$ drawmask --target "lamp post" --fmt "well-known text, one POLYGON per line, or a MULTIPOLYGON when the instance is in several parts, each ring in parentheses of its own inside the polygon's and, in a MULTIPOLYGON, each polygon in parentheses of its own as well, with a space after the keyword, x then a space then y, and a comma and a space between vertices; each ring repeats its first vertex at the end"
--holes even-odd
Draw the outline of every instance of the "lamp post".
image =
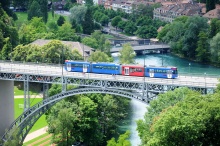
POLYGON ((189 74, 191 72, 190 67, 191 67, 191 63, 189 63, 189 74))
POLYGON ((204 73, 205 85, 205 93, 206 95, 206 90, 207 92, 206 87, 206 72, 204 73))
POLYGON ((162 47, 162 67, 163 65, 163 45, 162 47))
MULTIPOLYGON (((143 89, 142 93, 143 91, 143 99, 144 97, 145 85, 145 57, 146 57, 145 53, 142 54, 144 54, 144 78, 143 89)), ((145 52, 145 50, 143 51, 145 52)))

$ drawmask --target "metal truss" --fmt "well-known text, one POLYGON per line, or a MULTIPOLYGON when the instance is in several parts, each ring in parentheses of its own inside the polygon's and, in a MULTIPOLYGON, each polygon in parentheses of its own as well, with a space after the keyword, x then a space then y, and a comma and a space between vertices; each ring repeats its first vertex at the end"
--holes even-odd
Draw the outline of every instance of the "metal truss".
POLYGON ((50 108, 56 103, 60 101, 62 99, 66 97, 67 97, 80 94, 97 93, 113 94, 115 95, 122 96, 128 98, 137 100, 141 102, 147 103, 147 100, 144 99, 137 94, 127 91, 119 90, 115 89, 103 88, 76 88, 78 89, 69 90, 71 91, 62 92, 59 94, 49 97, 38 103, 32 107, 31 107, 22 113, 10 126, 8 130, 3 136, 2 138, 3 142, 5 142, 12 139, 11 135, 12 135, 13 130, 18 127, 19 133, 18 131, 19 139, 19 143, 22 144, 26 136, 32 127, 39 118, 50 108))
POLYGON ((29 86, 29 81, 28 83, 29 78, 28 75, 23 76, 25 77, 24 84, 24 111, 26 111, 30 106, 30 101, 29 86))
MULTIPOLYGON (((170 84, 165 83, 167 82, 161 83, 154 83, 146 81, 135 81, 125 80, 121 81, 116 78, 114 79, 116 80, 104 79, 92 79, 94 78, 89 79, 85 77, 72 76, 46 75, 23 74, 18 73, 0 73, 0 79, 6 80, 23 81, 33 82, 42 83, 49 83, 62 84, 62 91, 64 92, 66 91, 66 87, 69 83, 70 85, 85 86, 92 87, 107 88, 111 88, 129 90, 133 90, 137 91, 145 90, 148 94, 149 92, 153 93, 157 93, 155 94, 166 92, 174 89, 180 87, 185 87, 186 85, 179 85, 174 83, 170 84)), ((206 85, 201 86, 190 84, 187 85, 191 89, 199 91, 203 94, 213 93, 214 91, 215 86, 204 86, 206 85)))
POLYGON ((48 96, 49 84, 47 83, 43 83, 43 99, 47 98, 48 96))

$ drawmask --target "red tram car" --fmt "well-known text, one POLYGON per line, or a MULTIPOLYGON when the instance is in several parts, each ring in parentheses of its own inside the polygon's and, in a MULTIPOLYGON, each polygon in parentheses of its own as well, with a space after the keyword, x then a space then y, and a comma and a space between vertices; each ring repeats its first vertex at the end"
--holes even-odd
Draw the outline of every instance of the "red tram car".
POLYGON ((138 65, 122 65, 121 71, 122 75, 129 76, 142 76, 143 78, 144 74, 144 66, 138 65))

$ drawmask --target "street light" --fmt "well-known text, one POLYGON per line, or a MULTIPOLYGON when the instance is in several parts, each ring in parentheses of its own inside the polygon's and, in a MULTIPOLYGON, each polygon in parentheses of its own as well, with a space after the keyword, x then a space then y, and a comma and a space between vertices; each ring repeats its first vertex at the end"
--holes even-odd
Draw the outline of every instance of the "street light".
POLYGON ((191 71, 190 72, 191 63, 189 63, 189 64, 189 74, 191 71))
POLYGON ((144 78, 143 91, 142 90, 143 94, 143 98, 144 98, 144 94, 145 86, 145 59, 146 55, 145 54, 145 49, 143 55, 144 53, 144 78))
POLYGON ((206 87, 206 72, 204 73, 205 83, 205 93, 206 95, 206 90, 207 92, 206 87))

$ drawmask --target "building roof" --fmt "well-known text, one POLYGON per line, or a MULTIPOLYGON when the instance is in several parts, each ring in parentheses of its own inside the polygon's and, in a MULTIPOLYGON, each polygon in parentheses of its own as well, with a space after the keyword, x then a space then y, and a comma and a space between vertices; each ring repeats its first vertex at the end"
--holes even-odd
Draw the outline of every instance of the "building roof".
MULTIPOLYGON (((73 49, 77 49, 82 56, 83 54, 83 49, 84 51, 84 56, 87 57, 91 54, 94 49, 90 47, 78 42, 66 41, 60 41, 65 45, 69 47, 69 48, 73 50, 73 49)), ((30 44, 34 44, 39 46, 43 46, 47 44, 53 40, 47 40, 39 39, 35 41, 30 44)))
POLYGON ((209 19, 214 18, 220 18, 220 9, 216 8, 217 9, 211 10, 202 16, 209 19))

